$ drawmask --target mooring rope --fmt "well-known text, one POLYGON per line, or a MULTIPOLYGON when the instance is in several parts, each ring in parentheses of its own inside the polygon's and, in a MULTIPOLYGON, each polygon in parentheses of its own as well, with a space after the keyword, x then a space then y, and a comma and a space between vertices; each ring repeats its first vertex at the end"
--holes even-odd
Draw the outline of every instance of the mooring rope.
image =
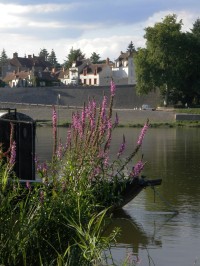
POLYGON ((174 210, 174 208, 172 204, 168 201, 157 191, 156 192, 155 186, 151 186, 152 190, 153 188, 154 194, 154 203, 155 201, 155 195, 156 195, 160 198, 163 203, 166 203, 164 204, 170 208, 170 211, 174 212, 176 214, 180 213, 176 210, 174 210))

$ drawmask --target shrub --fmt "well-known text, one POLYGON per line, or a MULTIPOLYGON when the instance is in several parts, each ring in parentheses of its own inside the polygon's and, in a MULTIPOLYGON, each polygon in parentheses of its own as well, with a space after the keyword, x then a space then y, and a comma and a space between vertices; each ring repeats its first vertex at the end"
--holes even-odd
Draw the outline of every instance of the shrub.
POLYGON ((107 213, 111 207, 119 205, 122 199, 120 193, 116 193, 116 185, 138 177, 144 166, 142 161, 137 162, 131 171, 127 173, 126 168, 140 148, 145 134, 149 126, 148 121, 143 128, 137 142, 136 147, 127 159, 122 159, 126 143, 123 135, 122 143, 115 160, 110 160, 109 156, 113 130, 118 124, 118 115, 112 120, 112 108, 115 91, 115 85, 111 80, 111 90, 110 103, 107 107, 108 99, 104 96, 100 107, 98 109, 94 99, 90 99, 81 112, 75 112, 72 116, 72 122, 68 130, 66 143, 62 144, 57 138, 57 117, 55 107, 53 107, 53 115, 52 119, 53 129, 53 154, 51 163, 42 163, 36 162, 38 173, 41 178, 42 182, 33 186, 28 183, 23 188, 12 172, 15 154, 15 142, 11 140, 11 147, 6 155, 0 147, 0 161, 1 165, 0 178, 0 264, 5 265, 96 265, 102 263, 104 250, 109 247, 110 242, 114 240, 117 231, 106 237, 102 235, 108 219, 107 213))

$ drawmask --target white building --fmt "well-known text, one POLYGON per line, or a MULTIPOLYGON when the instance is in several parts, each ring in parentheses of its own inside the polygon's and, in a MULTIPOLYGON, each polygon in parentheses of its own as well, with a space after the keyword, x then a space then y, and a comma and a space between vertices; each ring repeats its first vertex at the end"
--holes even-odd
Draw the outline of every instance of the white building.
POLYGON ((135 69, 134 58, 134 54, 129 52, 123 53, 122 51, 120 55, 115 61, 115 65, 112 69, 112 76, 114 81, 116 85, 132 85, 136 84, 135 69))
POLYGON ((89 59, 85 59, 80 61, 78 60, 71 65, 73 66, 66 70, 62 70, 60 73, 59 78, 62 83, 66 85, 74 85, 81 84, 87 86, 109 86, 112 78, 116 85, 132 85, 136 84, 135 71, 134 58, 134 54, 129 52, 124 53, 122 51, 120 55, 114 63, 110 62, 109 58, 105 59, 105 63, 99 63, 95 64, 91 63, 89 59))
POLYGON ((110 84, 110 81, 112 77, 112 64, 110 63, 108 57, 105 63, 97 64, 89 63, 85 66, 80 74, 80 78, 81 82, 83 85, 100 86, 106 86, 110 84))

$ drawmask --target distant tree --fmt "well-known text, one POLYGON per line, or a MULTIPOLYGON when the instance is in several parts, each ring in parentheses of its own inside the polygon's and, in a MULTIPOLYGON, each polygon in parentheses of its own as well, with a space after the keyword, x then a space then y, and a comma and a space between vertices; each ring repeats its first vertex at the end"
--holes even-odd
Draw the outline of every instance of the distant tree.
POLYGON ((131 41, 129 45, 128 44, 127 52, 130 52, 131 53, 135 51, 135 48, 132 41, 131 41))
POLYGON ((0 55, 0 64, 3 65, 8 59, 8 57, 4 48, 3 49, 0 55))
POLYGON ((39 53, 39 57, 43 57, 45 61, 48 61, 48 58, 49 54, 47 50, 48 49, 42 48, 44 49, 41 49, 39 53))
POLYGON ((73 46, 70 50, 69 55, 68 53, 67 59, 64 63, 64 66, 67 68, 71 67, 73 62, 78 61, 76 60, 81 60, 85 59, 85 54, 83 54, 83 52, 79 49, 73 49, 73 46))
POLYGON ((99 63, 100 57, 100 55, 95 52, 94 51, 91 55, 90 59, 92 63, 97 64, 95 63, 99 63))
POLYGON ((54 67, 57 67, 58 65, 57 58, 55 53, 53 49, 52 50, 50 54, 49 53, 48 60, 47 61, 51 63, 54 67))
MULTIPOLYGON (((7 62, 8 58, 8 57, 4 48, 3 49, 0 55, 0 76, 2 76, 2 72, 3 72, 2 68, 5 63, 7 62)), ((2 82, 1 85, 2 87, 2 82)))

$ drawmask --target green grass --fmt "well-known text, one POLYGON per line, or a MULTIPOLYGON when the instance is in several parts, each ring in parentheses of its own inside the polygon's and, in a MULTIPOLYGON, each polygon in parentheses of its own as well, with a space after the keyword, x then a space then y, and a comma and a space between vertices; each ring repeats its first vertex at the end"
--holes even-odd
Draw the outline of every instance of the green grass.
POLYGON ((196 114, 200 114, 200 108, 179 108, 181 109, 177 108, 173 110, 177 113, 181 113, 196 114))

